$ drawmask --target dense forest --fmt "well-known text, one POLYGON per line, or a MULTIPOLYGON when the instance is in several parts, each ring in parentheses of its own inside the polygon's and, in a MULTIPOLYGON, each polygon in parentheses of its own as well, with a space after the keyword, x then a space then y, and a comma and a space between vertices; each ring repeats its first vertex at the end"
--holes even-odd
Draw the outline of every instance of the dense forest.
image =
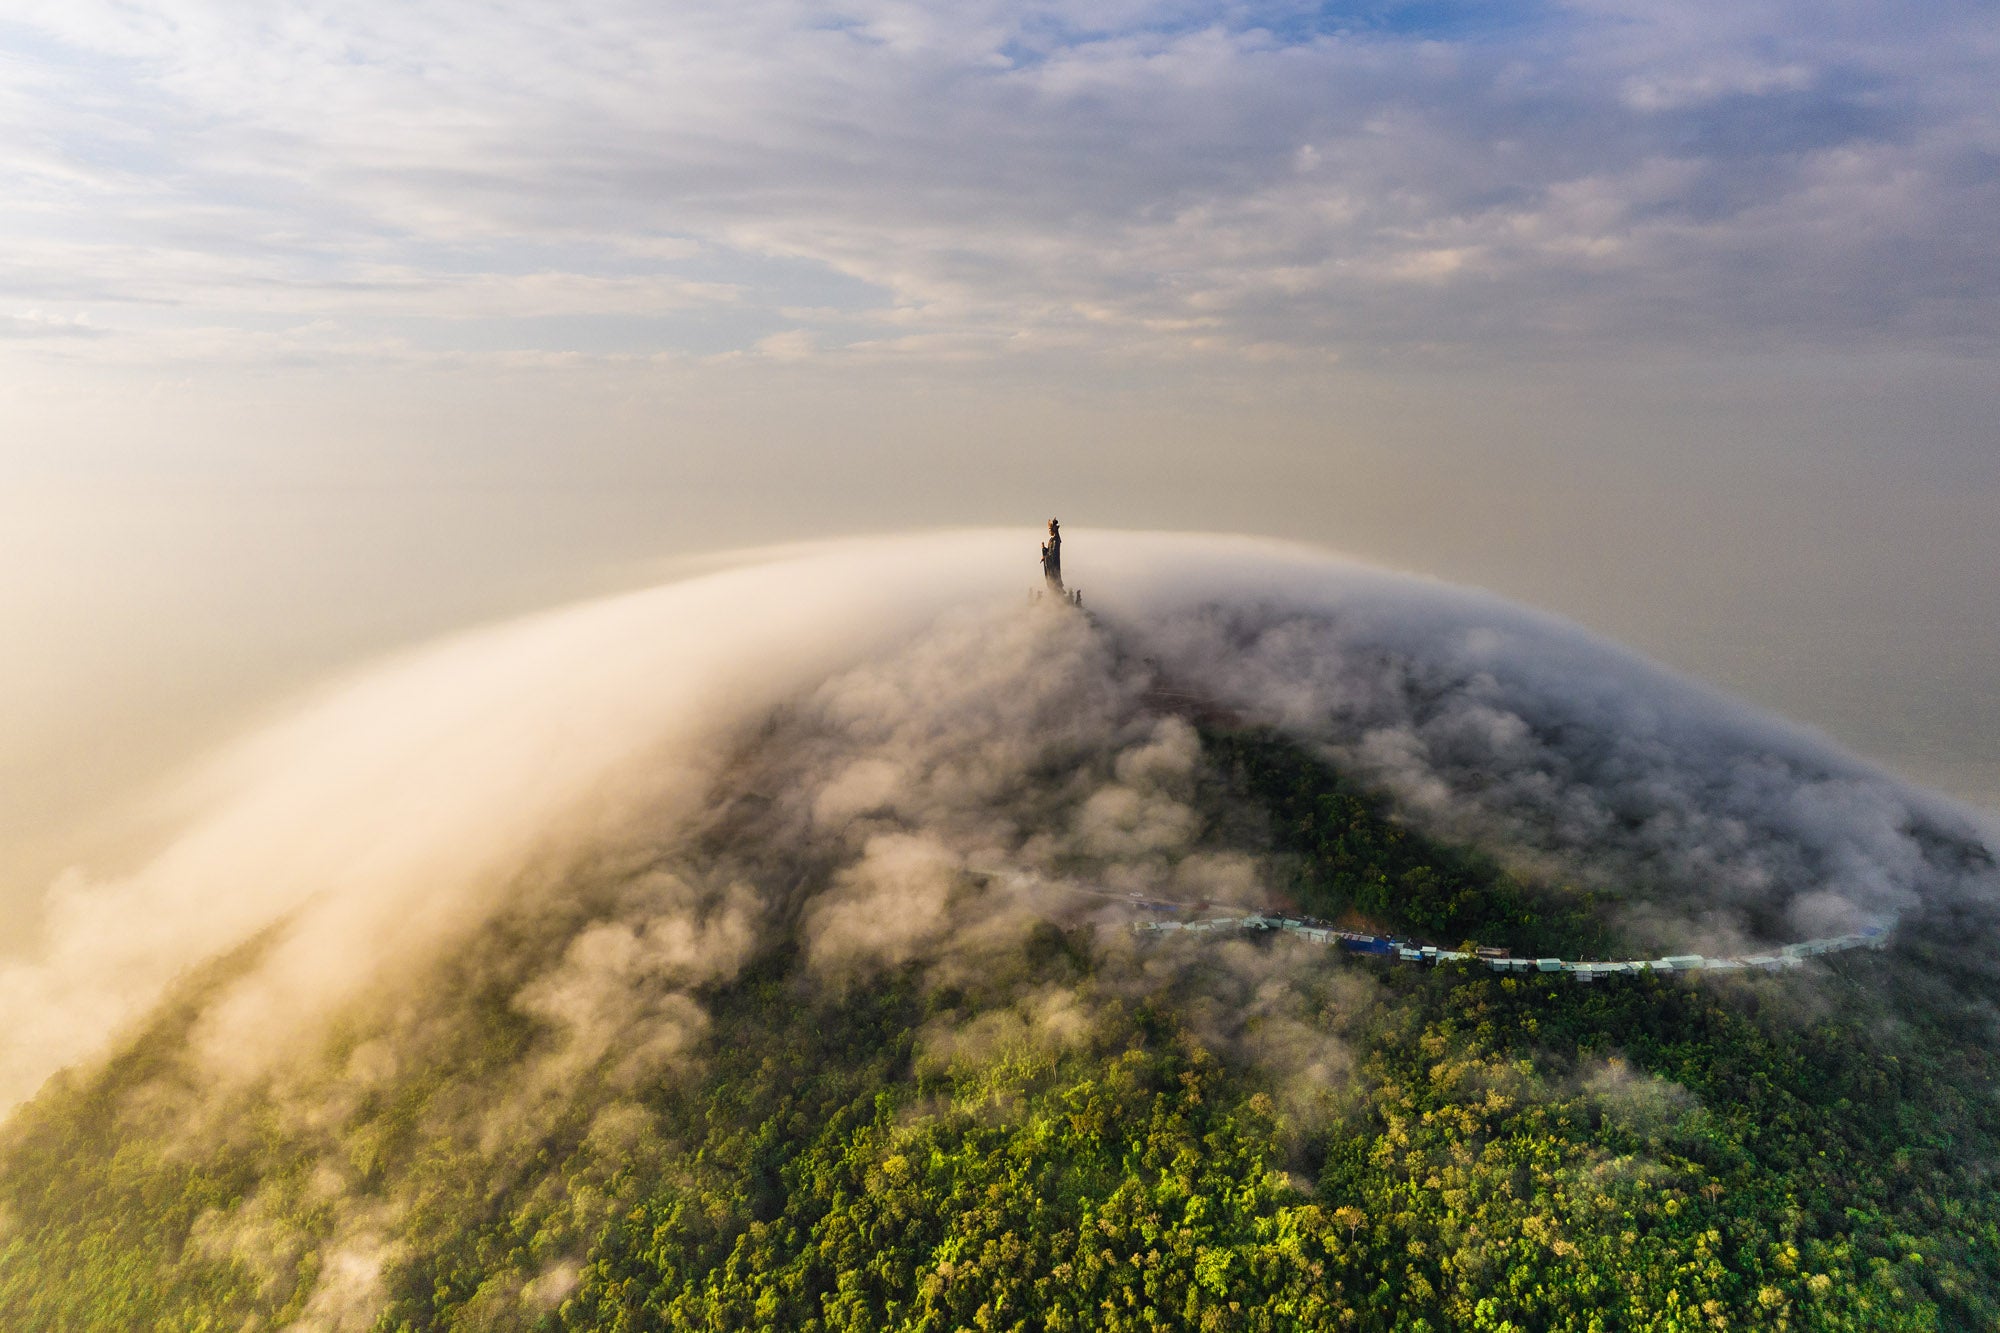
MULTIPOLYGON (((1780 976, 1622 978, 1594 986, 1459 967, 1392 967, 1283 939, 1144 944, 1104 914, 1052 912, 988 943, 970 968, 925 955, 834 979, 810 967, 793 921, 766 930, 743 968, 699 987, 701 1015, 669 1058, 635 1079, 610 1049, 546 1076, 550 1022, 517 998, 574 940, 588 905, 542 903, 500 916, 387 1004, 355 1004, 284 1068, 217 1086, 195 1058, 204 999, 256 960, 260 940, 195 976, 108 1062, 63 1076, 8 1121, 0 1149, 0 1326, 22 1329, 958 1329, 1721 1330, 1967 1329, 2000 1327, 2000 1085, 1981 1019, 1949 996, 1907 984, 1916 963, 1892 948, 1780 976)), ((1483 854, 1425 837, 1327 765, 1266 733, 1208 732, 1201 738, 1210 836, 1259 855, 1298 907, 1442 940, 1579 950, 1616 942, 1594 896, 1514 879, 1483 854)))

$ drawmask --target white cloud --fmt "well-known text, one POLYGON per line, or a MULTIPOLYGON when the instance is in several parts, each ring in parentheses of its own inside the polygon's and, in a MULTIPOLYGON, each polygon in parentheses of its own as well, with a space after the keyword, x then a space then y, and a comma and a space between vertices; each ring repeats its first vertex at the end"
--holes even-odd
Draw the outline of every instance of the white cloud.
POLYGON ((1774 720, 1747 712, 1560 622, 1478 595, 1243 538, 1087 533, 1096 623, 1024 606, 1019 534, 978 532, 830 545, 449 640, 355 679, 242 745, 208 782, 214 801, 154 860, 126 879, 57 884, 41 949, 0 966, 0 1103, 14 1101, 143 1014, 182 969, 268 930, 262 961, 218 998, 200 1023, 200 1049, 221 1070, 258 1069, 367 987, 456 948, 470 929, 511 905, 627 873, 617 905, 518 994, 517 1005, 555 1029, 536 1095, 615 1051, 618 1079, 671 1063, 703 1021, 690 989, 741 966, 778 895, 798 895, 814 963, 840 973, 896 963, 1015 924, 1009 897, 978 888, 987 867, 1242 903, 1261 897, 1255 866, 1202 844, 1192 782, 1200 747, 1193 729, 1144 706, 1158 678, 1336 754, 1423 823, 1628 896, 1636 926, 1678 950, 1836 929, 1901 912, 1907 947, 1937 950, 1990 994, 1989 951, 1955 949, 1996 929, 1993 871, 1963 815, 1774 720), (768 812, 737 856, 808 837, 827 876, 640 873, 715 814, 708 799, 724 773, 768 812))
POLYGON ((1010 332, 1074 334, 1084 347, 1151 354, 1264 346, 1354 352, 1411 343, 1487 346, 1576 336, 1703 341, 1784 331, 1815 340, 1989 336, 2000 273, 1977 239, 1995 196, 1994 15, 1954 4, 1898 15, 1773 3, 1755 7, 1579 5, 1474 29, 1305 31, 1288 7, 868 3, 832 11, 774 0, 738 5, 309 4, 256 12, 218 1, 128 5, 94 2, 21 6, 1 170, 11 187, 0 233, 25 260, 0 277, 0 296, 70 292, 108 327, 134 302, 215 310, 246 327, 273 308, 346 320, 667 316, 731 298, 770 317, 731 336, 739 349, 777 335, 783 308, 832 308, 845 321, 898 320, 906 353, 938 346, 1004 356, 1010 332), (811 272, 838 274, 888 297, 824 299, 811 272), (805 262, 774 275, 766 258, 805 262))

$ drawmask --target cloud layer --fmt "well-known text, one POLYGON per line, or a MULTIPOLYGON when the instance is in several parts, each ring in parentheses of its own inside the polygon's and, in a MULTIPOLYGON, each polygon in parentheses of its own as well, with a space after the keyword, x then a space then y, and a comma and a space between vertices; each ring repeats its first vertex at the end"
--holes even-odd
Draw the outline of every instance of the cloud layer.
POLYGON ((1446 346, 1501 352, 1623 343, 1990 346, 2000 271, 1982 235, 1999 199, 2000 128, 1991 75, 2000 32, 1987 5, 1418 5, 909 3, 672 5, 302 4, 265 16, 222 3, 18 5, 1 33, 5 260, 0 266, 9 341, 35 339, 69 355, 443 357, 529 351, 627 357, 731 354, 968 357, 1076 351, 1324 360, 1446 346))
POLYGON ((246 743, 201 779, 210 810, 132 878, 57 885, 45 947, 0 969, 0 999, 15 1018, 0 1047, 0 1096, 13 1101, 135 1020, 182 970, 267 930, 261 961, 201 1019, 200 1040, 217 1065, 254 1067, 336 1006, 393 976, 418 976, 496 913, 555 913, 567 941, 516 1003, 563 1033, 548 1085, 618 1049, 637 1078, 669 1061, 703 1021, 692 988, 735 972, 773 922, 798 922, 811 966, 832 979, 919 956, 976 971, 983 934, 1016 932, 1036 908, 1036 885, 1066 882, 1233 902, 1262 894, 1260 863, 1213 835, 1195 791, 1201 739, 1167 699, 1185 699, 1289 734, 1392 792, 1418 823, 1615 895, 1631 929, 1678 947, 1820 934, 1888 916, 1960 975, 1985 976, 1969 938, 1991 938, 2000 894, 1978 831, 1949 803, 1900 785, 1809 735, 1744 710, 1563 623, 1476 594, 1248 539, 1078 532, 1074 574, 1099 620, 1024 601, 1035 574, 1014 533, 969 533, 770 553, 754 564, 452 640, 342 685, 246 743))

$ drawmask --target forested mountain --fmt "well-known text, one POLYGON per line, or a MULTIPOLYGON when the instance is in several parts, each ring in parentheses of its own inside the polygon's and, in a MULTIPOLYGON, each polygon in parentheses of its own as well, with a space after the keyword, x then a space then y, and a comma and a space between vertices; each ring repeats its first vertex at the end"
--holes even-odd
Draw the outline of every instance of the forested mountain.
MULTIPOLYGON (((947 861, 870 794, 854 762, 827 763, 832 703, 780 715, 744 748, 702 824, 664 849, 566 867, 556 883, 516 895, 434 957, 286 1036, 279 1054, 235 1061, 216 1009, 274 946, 268 933, 193 975, 113 1057, 61 1075, 7 1122, 0 1152, 0 1324, 10 1329, 1518 1329, 1977 1329, 2000 1325, 2000 1085, 1978 988, 1939 962, 1952 928, 1913 913, 1889 950, 1845 955, 1788 975, 1633 976, 1598 984, 1382 963, 1287 939, 1143 940, 1097 898, 998 895, 971 860, 947 861), (857 865, 898 896, 863 897, 857 865), (873 819, 865 841, 823 830, 873 819)), ((1080 765, 1124 793, 1175 792, 1172 856, 1222 883, 1251 869, 1290 906, 1454 944, 1469 939, 1549 951, 1617 948, 1627 923, 1590 890, 1514 869, 1399 816, 1393 799, 1275 732, 1222 718, 1149 717, 1102 758, 1039 752, 1007 779, 1014 847, 1043 827, 1086 828, 1046 863, 1093 884, 1168 812, 1130 809, 1074 776, 1080 765)), ((965 777, 942 761, 925 770, 932 785, 965 777)))

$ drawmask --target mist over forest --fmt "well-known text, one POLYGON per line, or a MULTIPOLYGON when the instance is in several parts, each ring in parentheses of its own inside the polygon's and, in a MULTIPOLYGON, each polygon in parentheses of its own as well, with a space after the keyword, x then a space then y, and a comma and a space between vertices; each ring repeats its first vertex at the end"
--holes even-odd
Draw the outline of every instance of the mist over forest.
POLYGON ((41 950, 0 970, 11 1026, 0 1048, 0 1313, 21 1328, 1962 1328, 2000 1314, 1994 980, 2000 888, 1990 836, 1968 812, 1559 620, 1468 591, 1249 539, 1074 533, 1082 608, 1032 594, 1017 534, 974 532, 768 552, 738 567, 457 637, 330 686, 199 774, 200 814, 131 877, 63 885, 41 950), (1885 943, 1769 974, 1499 975, 1479 961, 1405 966, 1280 934, 1138 932, 1139 922, 1277 913, 1430 943, 1577 959, 1739 954, 1875 926, 1885 943))
POLYGON ((2000 7, 1987 0, 1343 0, 10 0, 0 36, 0 1332, 1045 1333, 1871 1333, 2000 1330, 2000 246, 2000 7))

